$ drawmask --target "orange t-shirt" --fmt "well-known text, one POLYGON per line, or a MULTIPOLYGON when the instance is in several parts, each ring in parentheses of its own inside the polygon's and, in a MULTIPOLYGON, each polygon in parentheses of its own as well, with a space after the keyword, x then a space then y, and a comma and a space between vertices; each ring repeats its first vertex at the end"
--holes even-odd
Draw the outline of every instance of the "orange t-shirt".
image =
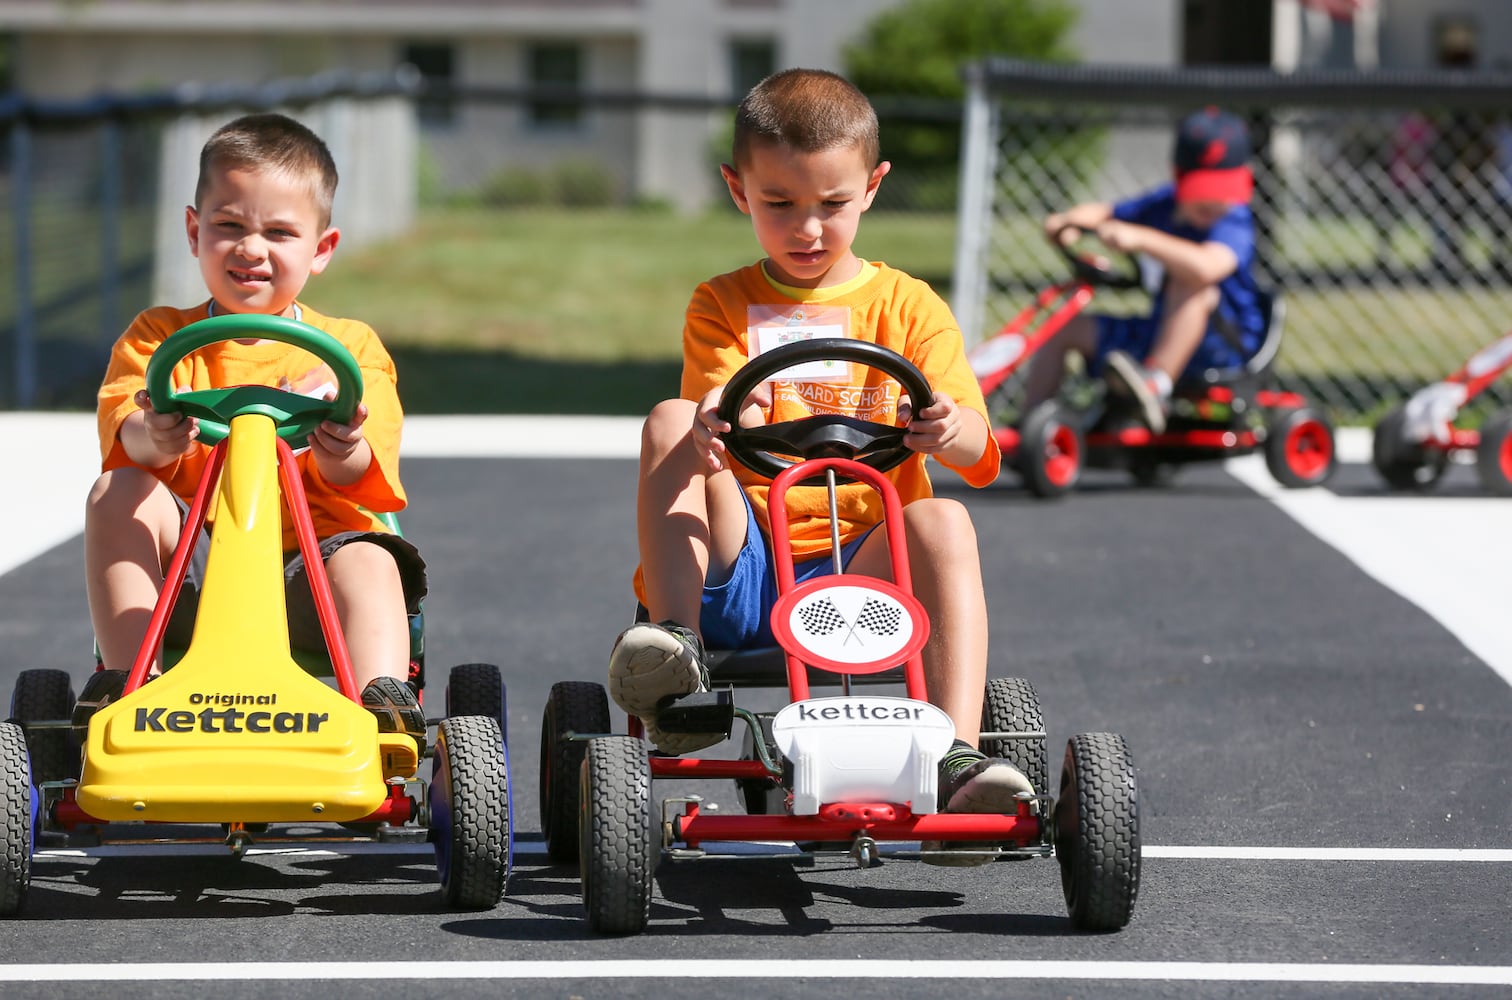
MULTIPOLYGON (((317 536, 323 538, 343 530, 390 530, 373 512, 401 511, 407 502, 398 474, 402 414, 394 364, 372 328, 358 321, 326 317, 301 305, 300 320, 334 337, 355 356, 363 378, 363 401, 370 412, 361 429, 374 454, 368 471, 357 482, 339 487, 325 481, 306 448, 296 453, 317 536)), ((277 341, 246 345, 228 341, 208 346, 177 362, 171 379, 175 389, 191 391, 239 385, 267 385, 318 394, 325 385, 335 386, 335 377, 316 355, 277 341)), ((114 345, 98 398, 98 424, 103 471, 133 464, 117 436, 124 419, 138 409, 132 397, 145 385, 145 370, 154 350, 172 333, 209 315, 208 303, 189 309, 157 307, 141 312, 114 345)), ((208 459, 209 446, 196 444, 188 453, 163 468, 149 470, 185 501, 192 498, 208 459)), ((298 547, 288 516, 284 516, 283 545, 287 551, 298 547)))
MULTIPOLYGON (((713 388, 725 384, 747 360, 748 327, 753 306, 782 308, 806 305, 848 309, 849 338, 879 343, 913 362, 935 390, 987 418, 983 395, 966 359, 962 335, 948 306, 926 283, 880 262, 864 262, 859 276, 839 286, 804 290, 774 283, 760 262, 714 278, 698 286, 685 313, 681 397, 697 401, 713 388)), ((896 424, 900 386, 885 374, 863 365, 851 365, 847 382, 776 383, 767 422, 789 421, 818 413, 840 413, 879 423, 896 424)), ((827 491, 822 487, 792 487, 785 496, 795 558, 802 559, 828 552, 830 537, 827 491)), ((837 513, 842 544, 860 536, 883 519, 883 508, 874 490, 863 484, 844 484, 837 489, 837 513)), ((887 474, 904 505, 933 494, 923 455, 914 454, 887 474)), ((732 462, 761 527, 770 539, 769 481, 732 462)), ((999 474, 1000 450, 990 435, 982 455, 968 467, 950 466, 975 488, 990 485, 999 474)), ((636 590, 641 594, 640 571, 636 572, 636 590)))

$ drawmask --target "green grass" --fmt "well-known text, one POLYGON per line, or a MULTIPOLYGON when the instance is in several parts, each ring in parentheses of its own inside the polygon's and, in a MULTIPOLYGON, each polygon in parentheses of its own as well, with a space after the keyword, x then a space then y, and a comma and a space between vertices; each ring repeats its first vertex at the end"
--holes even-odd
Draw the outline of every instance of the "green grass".
MULTIPOLYGON (((337 256, 326 273, 313 279, 303 298, 325 313, 362 319, 374 327, 394 355, 408 412, 545 412, 644 413, 654 402, 678 391, 683 311, 698 282, 761 257, 748 220, 731 209, 690 218, 666 212, 618 210, 487 210, 471 208, 429 210, 406 237, 337 256)), ((885 260, 931 282, 946 294, 953 255, 954 217, 943 214, 870 213, 864 218, 855 249, 864 257, 885 260)))

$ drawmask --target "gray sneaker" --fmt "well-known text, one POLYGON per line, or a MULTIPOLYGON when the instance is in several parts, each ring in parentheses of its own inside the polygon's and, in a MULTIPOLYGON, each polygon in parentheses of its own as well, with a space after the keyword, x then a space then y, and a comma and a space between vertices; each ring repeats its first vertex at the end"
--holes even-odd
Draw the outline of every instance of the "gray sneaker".
POLYGON ((620 634, 610 655, 608 690, 611 697, 622 710, 641 719, 647 737, 662 752, 676 755, 706 748, 723 741, 724 733, 668 733, 660 730, 655 721, 658 708, 667 700, 684 695, 708 690, 708 672, 705 653, 698 635, 687 627, 668 621, 659 624, 637 623, 620 634))
POLYGON ((1159 391, 1150 371, 1125 352, 1116 350, 1109 353, 1104 360, 1105 378, 1111 391, 1119 395, 1133 400, 1137 406, 1141 420, 1154 434, 1163 433, 1166 428, 1168 401, 1159 391))
MULTIPOLYGON (((1006 761, 987 757, 977 749, 959 743, 948 751, 940 763, 937 800, 940 811, 950 813, 991 813, 1012 814, 1017 812, 1019 793, 1035 791, 1026 776, 1006 761)), ((992 845, 984 842, 952 842, 926 841, 921 844, 922 861, 940 866, 969 867, 990 863, 995 857, 992 845)))

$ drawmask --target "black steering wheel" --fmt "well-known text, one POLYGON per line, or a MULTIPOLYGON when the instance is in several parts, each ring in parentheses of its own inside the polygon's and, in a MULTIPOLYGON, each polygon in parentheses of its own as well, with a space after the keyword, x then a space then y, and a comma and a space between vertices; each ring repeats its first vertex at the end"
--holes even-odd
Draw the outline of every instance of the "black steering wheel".
POLYGON ((909 396, 915 413, 931 404, 935 395, 923 373, 904 357, 878 344, 835 337, 792 342, 762 353, 738 370, 727 384, 716 414, 732 428, 721 437, 730 455, 752 471, 769 479, 797 462, 817 458, 838 457, 856 460, 882 472, 894 468, 915 453, 903 444, 907 429, 839 414, 821 414, 802 419, 752 427, 741 427, 737 419, 752 390, 784 369, 805 362, 832 360, 852 362, 871 367, 895 379, 909 396))
POLYGON ((1067 225, 1060 228, 1052 238, 1052 242, 1060 251, 1070 265, 1075 279, 1096 286, 1117 289, 1142 288, 1142 278, 1139 263, 1136 257, 1128 252, 1107 250, 1111 256, 1100 260, 1098 256, 1079 246, 1080 241, 1065 242, 1064 237, 1068 231, 1087 233, 1095 238, 1095 234, 1072 225, 1067 225))
POLYGON ((351 354, 338 340, 321 330, 293 319, 256 314, 226 314, 199 321, 172 333, 155 351, 146 368, 146 385, 153 410, 164 413, 184 413, 199 420, 199 441, 213 445, 227 436, 232 418, 249 412, 270 416, 277 426, 277 436, 286 440, 302 440, 327 418, 343 424, 351 422, 364 391, 360 367, 351 354), (337 394, 334 400, 317 399, 268 386, 244 385, 177 393, 172 384, 172 370, 180 360, 206 346, 223 341, 251 338, 272 340, 302 348, 328 364, 337 378, 337 394))

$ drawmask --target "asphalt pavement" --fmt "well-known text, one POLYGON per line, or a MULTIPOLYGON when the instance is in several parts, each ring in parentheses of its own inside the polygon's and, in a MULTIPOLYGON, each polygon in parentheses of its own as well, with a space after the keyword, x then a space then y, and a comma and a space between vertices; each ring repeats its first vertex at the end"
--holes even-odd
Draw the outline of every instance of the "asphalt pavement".
MULTIPOLYGON (((545 858, 536 796, 540 716, 552 681, 603 679, 608 647, 633 610, 634 425, 566 420, 420 430, 403 466, 412 504, 403 524, 432 567, 425 640, 432 689, 452 663, 499 664, 507 682, 516 861, 504 902, 488 913, 447 912, 436 889, 434 859, 424 845, 330 844, 313 828, 307 844, 274 844, 235 861, 218 843, 156 844, 146 826, 128 833, 135 845, 50 847, 37 857, 26 911, 6 927, 0 991, 7 997, 94 996, 108 979, 115 997, 392 995, 683 996, 748 989, 776 998, 865 989, 878 996, 1506 996, 1512 987, 1512 758, 1507 619, 1462 611, 1496 606, 1505 592, 1505 501, 1479 495, 1469 469, 1453 469, 1439 497, 1388 497, 1364 465, 1346 465, 1326 489, 1277 494, 1255 461, 1188 469, 1168 488, 1138 490, 1116 473, 1091 473, 1081 491, 1059 503, 1034 501, 1010 480, 977 492, 942 473, 938 489, 968 504, 979 534, 992 624, 991 673, 1031 679, 1045 711, 1054 772, 1071 733, 1108 730, 1126 736, 1139 779, 1144 869, 1134 920, 1119 934, 1079 934, 1068 924, 1055 861, 1006 862, 971 870, 934 869, 900 857, 864 871, 841 859, 732 858, 661 864, 648 932, 633 938, 596 937, 585 929, 576 871, 545 858)), ((83 592, 82 544, 66 518, 0 577, 0 686, 28 667, 68 668, 81 685, 92 645, 83 592)), ((727 780, 695 789, 721 810, 740 809, 727 780)), ((11 501, 10 533, 27 536, 20 501, 11 501)), ((688 791, 686 783, 658 782, 659 795, 688 791)), ((10 440, 31 434, 0 420, 10 440)))

